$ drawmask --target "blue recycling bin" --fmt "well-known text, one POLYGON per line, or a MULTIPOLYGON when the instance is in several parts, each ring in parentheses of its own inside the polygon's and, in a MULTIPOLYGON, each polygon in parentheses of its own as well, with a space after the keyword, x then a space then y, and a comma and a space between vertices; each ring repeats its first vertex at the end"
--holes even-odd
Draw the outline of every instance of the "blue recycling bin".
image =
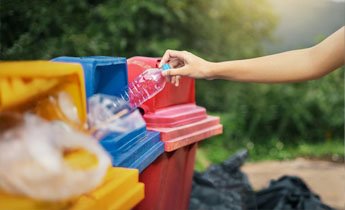
POLYGON ((86 94, 87 98, 95 94, 100 93, 106 94, 114 96, 119 96, 122 90, 126 87, 128 83, 127 70, 127 65, 126 58, 122 57, 96 56, 78 57, 61 56, 51 60, 57 62, 79 63, 83 66, 84 73, 86 94))

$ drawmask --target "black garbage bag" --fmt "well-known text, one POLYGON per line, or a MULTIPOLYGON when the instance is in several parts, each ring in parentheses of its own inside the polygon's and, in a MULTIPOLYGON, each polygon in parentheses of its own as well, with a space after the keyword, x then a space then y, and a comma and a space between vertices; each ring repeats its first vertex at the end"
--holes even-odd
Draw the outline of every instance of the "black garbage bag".
POLYGON ((195 172, 193 179, 192 190, 190 202, 190 210, 244 210, 248 209, 246 205, 255 203, 255 195, 246 175, 240 171, 240 167, 243 165, 248 154, 247 150, 241 150, 220 165, 212 165, 203 173, 195 172))
POLYGON ((298 177, 292 176, 284 176, 276 180, 271 181, 268 188, 261 190, 256 193, 256 202, 249 205, 249 208, 256 208, 259 210, 268 210, 266 209, 275 210, 331 210, 334 209, 322 203, 318 195, 313 193, 303 181, 303 180, 298 177))
POLYGON ((206 171, 202 173, 195 172, 193 179, 189 210, 332 210, 332 208, 321 202, 320 197, 312 192, 304 182, 300 178, 293 176, 284 176, 276 180, 272 180, 267 188, 254 193, 246 175, 239 170, 244 163, 248 155, 247 150, 241 150, 220 165, 211 165, 206 171))

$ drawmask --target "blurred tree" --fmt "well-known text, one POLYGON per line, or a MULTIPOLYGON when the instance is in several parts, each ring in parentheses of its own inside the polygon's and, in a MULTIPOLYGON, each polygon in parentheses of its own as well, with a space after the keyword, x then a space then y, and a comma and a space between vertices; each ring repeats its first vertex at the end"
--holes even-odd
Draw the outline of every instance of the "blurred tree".
POLYGON ((260 43, 263 38, 269 37, 275 22, 272 13, 265 0, 252 1, 246 0, 218 0, 214 1, 202 0, 145 0, 60 0, 56 1, 40 0, 25 1, 13 0, 1 0, 0 9, 1 26, 0 30, 1 38, 1 60, 36 59, 47 59, 61 55, 70 55, 81 56, 97 54, 128 57, 133 55, 160 56, 167 48, 191 50, 209 58, 232 58, 257 55, 260 49, 260 43))

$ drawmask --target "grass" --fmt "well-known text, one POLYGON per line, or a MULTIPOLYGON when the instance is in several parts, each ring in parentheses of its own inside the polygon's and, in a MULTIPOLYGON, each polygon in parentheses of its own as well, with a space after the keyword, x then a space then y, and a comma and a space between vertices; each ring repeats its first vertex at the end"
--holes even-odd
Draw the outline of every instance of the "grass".
POLYGON ((219 163, 225 160, 237 151, 237 150, 245 148, 249 151, 249 157, 248 161, 253 162, 253 161, 274 160, 285 160, 294 159, 298 157, 304 157, 314 159, 323 159, 340 162, 340 161, 344 161, 344 141, 340 139, 327 140, 323 142, 316 142, 300 140, 301 141, 291 141, 291 143, 284 143, 278 139, 273 139, 265 141, 261 141, 261 143, 254 143, 249 141, 229 143, 222 139, 222 136, 218 136, 200 143, 197 153, 195 168, 198 171, 204 171, 210 164, 219 163))
MULTIPOLYGON (((267 138, 262 137, 263 134, 259 135, 250 134, 251 138, 246 137, 246 131, 243 131, 243 124, 241 120, 227 113, 210 113, 213 115, 220 116, 224 129, 223 134, 203 141, 199 143, 199 147, 197 151, 195 168, 197 171, 201 171, 207 168, 211 164, 215 164, 220 163, 227 159, 237 151, 244 148, 248 150, 249 154, 247 161, 251 162, 269 160, 288 160, 303 157, 313 159, 321 159, 339 162, 344 162, 344 140, 340 137, 332 137, 329 135, 324 140, 304 139, 296 139, 296 137, 288 138, 278 138, 272 137, 278 134, 267 134, 267 138)), ((313 131, 306 131, 306 133, 310 133, 313 131)), ((297 135, 289 135, 293 137, 297 135)))

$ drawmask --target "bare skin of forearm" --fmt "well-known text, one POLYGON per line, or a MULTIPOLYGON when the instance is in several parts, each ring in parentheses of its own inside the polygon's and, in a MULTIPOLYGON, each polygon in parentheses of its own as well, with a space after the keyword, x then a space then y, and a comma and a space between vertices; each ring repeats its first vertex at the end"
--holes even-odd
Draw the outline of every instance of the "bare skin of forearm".
POLYGON ((210 64, 210 78, 223 79, 246 82, 271 83, 295 82, 315 79, 319 78, 344 65, 345 53, 345 31, 343 26, 342 28, 317 45, 310 48, 286 52, 268 56, 244 60, 230 61, 210 64))

